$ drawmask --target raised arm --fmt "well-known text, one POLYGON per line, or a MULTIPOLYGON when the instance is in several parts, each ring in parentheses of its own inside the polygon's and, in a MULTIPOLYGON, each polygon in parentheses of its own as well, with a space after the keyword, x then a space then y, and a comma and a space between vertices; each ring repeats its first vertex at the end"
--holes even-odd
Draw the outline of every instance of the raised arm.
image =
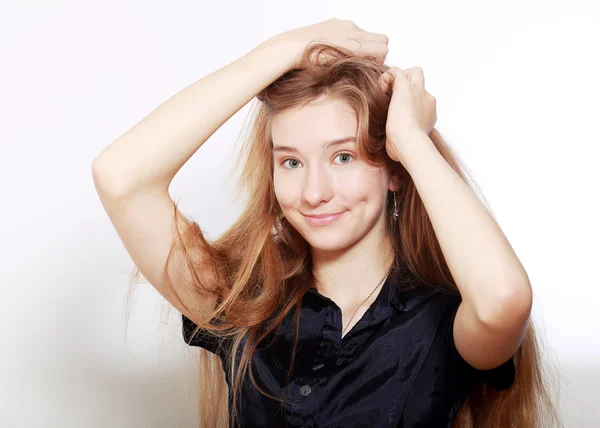
MULTIPOLYGON (((131 258, 142 274, 173 306, 184 314, 184 309, 168 286, 163 281, 165 263, 176 232, 174 228, 175 206, 168 192, 169 185, 175 175, 185 163, 221 125, 259 92, 291 67, 302 47, 294 37, 281 35, 268 40, 237 60, 192 84, 166 101, 106 148, 94 161, 92 167, 94 183, 102 204, 131 258)), ((207 265, 195 272, 189 271, 183 253, 175 253, 169 271, 190 280, 194 274, 210 287, 215 266, 207 265)), ((198 301, 198 296, 185 295, 190 292, 180 285, 176 290, 184 301, 198 301)), ((190 224, 184 216, 178 213, 178 228, 183 235, 190 224)), ((215 303, 215 299, 208 295, 206 301, 207 308, 215 303)), ((202 267, 202 260, 193 260, 202 267)))

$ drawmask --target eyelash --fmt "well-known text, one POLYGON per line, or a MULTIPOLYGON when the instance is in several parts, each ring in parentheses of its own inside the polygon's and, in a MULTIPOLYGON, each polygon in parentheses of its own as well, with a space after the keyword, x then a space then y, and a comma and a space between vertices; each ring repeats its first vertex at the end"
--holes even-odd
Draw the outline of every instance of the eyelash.
MULTIPOLYGON (((333 158, 343 155, 347 155, 354 159, 354 157, 351 153, 343 152, 338 154, 333 158)), ((290 160, 296 160, 293 158, 285 158, 281 163, 282 167, 284 164, 284 163, 290 160)), ((340 164, 343 165, 347 164, 350 162, 348 162, 340 164)), ((288 169, 297 169, 295 168, 285 168, 288 169)))

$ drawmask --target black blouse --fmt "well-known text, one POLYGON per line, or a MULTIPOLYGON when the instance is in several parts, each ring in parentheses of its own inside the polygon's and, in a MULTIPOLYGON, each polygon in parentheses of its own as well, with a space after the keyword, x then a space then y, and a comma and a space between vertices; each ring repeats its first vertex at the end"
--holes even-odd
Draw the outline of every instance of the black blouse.
MULTIPOLYGON (((287 378, 293 339, 293 311, 287 316, 268 347, 260 345, 253 358, 253 372, 258 385, 272 395, 287 399, 284 403, 266 397, 252 386, 250 379, 246 375, 236 427, 317 427, 321 428, 386 427, 449 427, 463 403, 478 383, 486 382, 499 391, 505 389, 514 383, 515 369, 512 358, 499 367, 489 370, 478 370, 466 363, 455 347, 452 331, 453 320, 461 300, 460 296, 428 287, 411 287, 410 291, 400 283, 397 274, 392 273, 384 283, 377 297, 360 320, 341 338, 342 325, 341 310, 333 301, 312 288, 303 296, 298 343, 291 382, 287 378)), ((198 334, 191 338, 195 324, 182 314, 184 339, 189 345, 202 347, 220 356, 225 368, 230 358, 211 336, 198 334)), ((229 372, 225 369, 225 378, 230 386, 229 372)))

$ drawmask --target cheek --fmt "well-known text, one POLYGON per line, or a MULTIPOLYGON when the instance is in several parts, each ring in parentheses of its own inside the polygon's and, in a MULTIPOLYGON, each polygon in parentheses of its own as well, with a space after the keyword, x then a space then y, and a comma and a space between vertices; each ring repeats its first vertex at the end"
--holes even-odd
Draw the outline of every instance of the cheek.
POLYGON ((345 200, 350 203, 378 203, 381 199, 382 190, 384 186, 380 177, 375 174, 361 174, 363 175, 352 177, 353 178, 347 177, 342 186, 337 189, 337 193, 345 200))
POLYGON ((290 180, 286 180, 276 176, 274 178, 274 190, 276 198, 279 204, 284 211, 294 206, 298 198, 296 186, 290 180))

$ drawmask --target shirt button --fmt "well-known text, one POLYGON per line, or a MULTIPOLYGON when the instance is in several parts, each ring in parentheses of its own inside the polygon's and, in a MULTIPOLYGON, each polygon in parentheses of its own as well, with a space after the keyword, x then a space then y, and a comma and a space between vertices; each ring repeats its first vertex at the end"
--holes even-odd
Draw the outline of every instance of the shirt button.
POLYGON ((323 366, 324 368, 324 364, 320 363, 322 364, 319 364, 313 367, 313 370, 316 371, 322 368, 323 366))
POLYGON ((311 392, 311 388, 308 384, 301 387, 300 392, 303 396, 308 396, 311 392))

